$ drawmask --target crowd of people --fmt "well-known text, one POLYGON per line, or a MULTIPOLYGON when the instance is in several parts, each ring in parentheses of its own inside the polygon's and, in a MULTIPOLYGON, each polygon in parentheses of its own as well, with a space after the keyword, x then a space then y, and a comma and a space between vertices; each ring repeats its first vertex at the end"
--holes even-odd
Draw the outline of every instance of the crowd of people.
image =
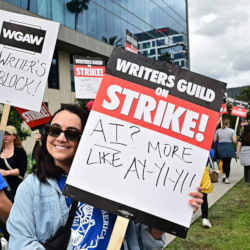
MULTIPOLYGON (((0 159, 0 216, 6 223, 9 236, 9 249, 36 250, 50 249, 50 243, 54 248, 55 239, 60 239, 60 249, 88 249, 88 247, 95 249, 106 249, 116 220, 116 215, 99 209, 84 203, 75 201, 63 195, 64 185, 89 114, 89 108, 83 108, 77 105, 66 105, 54 114, 50 122, 44 128, 44 132, 36 135, 37 140, 33 156, 36 161, 32 173, 24 179, 27 166, 27 156, 19 141, 16 128, 10 125, 6 127, 0 159), (86 218, 86 214, 91 211, 91 218, 86 218), (105 233, 102 232, 105 225, 105 233)), ((230 128, 229 120, 225 120, 222 127, 216 130, 214 138, 218 157, 223 161, 223 182, 228 184, 230 175, 230 165, 232 157, 240 157, 240 153, 244 147, 250 150, 250 127, 246 127, 238 143, 236 155, 233 143, 237 143, 235 131, 230 128)), ((123 243, 122 249, 127 250, 132 249, 162 249, 165 243, 162 231, 130 221, 123 243)), ((209 228, 213 227, 208 218, 208 205, 207 196, 210 191, 199 188, 194 192, 190 193, 190 204, 195 211, 201 207, 202 215, 202 226, 209 228)), ((249 157, 245 156, 248 160, 244 163, 246 175, 250 174, 250 164, 249 157)))

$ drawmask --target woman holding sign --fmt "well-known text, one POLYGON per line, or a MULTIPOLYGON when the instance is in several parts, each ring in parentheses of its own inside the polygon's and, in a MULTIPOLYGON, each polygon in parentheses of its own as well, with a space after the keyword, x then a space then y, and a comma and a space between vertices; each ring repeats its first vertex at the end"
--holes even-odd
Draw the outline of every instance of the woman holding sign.
MULTIPOLYGON (((33 174, 29 175, 20 186, 17 192, 15 201, 7 224, 7 228, 10 234, 9 249, 12 250, 20 249, 24 250, 45 249, 51 249, 45 246, 51 238, 56 236, 61 242, 59 248, 53 248, 62 250, 65 249, 106 249, 111 235, 116 217, 115 215, 81 202, 78 203, 76 211, 72 212, 75 202, 62 194, 66 178, 71 166, 82 133, 89 113, 76 105, 67 105, 54 114, 43 138, 36 167, 33 174), (68 237, 60 237, 59 228, 61 228, 66 224, 71 226, 67 228, 64 226, 63 231, 69 230, 68 237), (66 220, 73 215, 74 221, 66 220), (66 242, 65 247, 62 246, 66 242)), ((164 242, 161 238, 162 233, 157 230, 153 229, 148 230, 148 227, 141 225, 139 234, 135 224, 132 220, 129 224, 123 245, 123 249, 160 249, 164 246, 164 242)), ((195 210, 199 208, 202 201, 202 195, 198 192, 193 192, 191 203, 195 210)))

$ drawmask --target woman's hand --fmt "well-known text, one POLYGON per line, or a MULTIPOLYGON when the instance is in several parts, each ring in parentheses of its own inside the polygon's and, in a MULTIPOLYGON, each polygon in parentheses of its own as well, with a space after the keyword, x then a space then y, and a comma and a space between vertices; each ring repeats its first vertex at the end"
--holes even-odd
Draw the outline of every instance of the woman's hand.
POLYGON ((190 192, 189 195, 193 198, 189 200, 189 204, 193 207, 194 212, 196 212, 200 207, 203 202, 203 195, 201 191, 201 187, 198 187, 197 190, 197 192, 190 192))
POLYGON ((6 170, 0 169, 0 172, 3 177, 4 175, 4 177, 9 175, 8 170, 6 170))
POLYGON ((0 171, 1 175, 5 177, 8 176, 18 176, 20 172, 19 173, 19 169, 15 168, 16 169, 6 170, 0 169, 0 171))

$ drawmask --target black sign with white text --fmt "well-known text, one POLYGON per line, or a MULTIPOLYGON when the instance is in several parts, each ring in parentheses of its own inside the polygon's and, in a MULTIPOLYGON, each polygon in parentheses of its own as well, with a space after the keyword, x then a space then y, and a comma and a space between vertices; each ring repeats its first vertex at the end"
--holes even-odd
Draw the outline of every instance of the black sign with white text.
POLYGON ((41 29, 37 29, 32 27, 27 26, 9 22, 3 22, 0 38, 0 44, 7 45, 13 47, 14 47, 25 50, 41 53, 42 51, 43 46, 46 33, 46 31, 41 29))

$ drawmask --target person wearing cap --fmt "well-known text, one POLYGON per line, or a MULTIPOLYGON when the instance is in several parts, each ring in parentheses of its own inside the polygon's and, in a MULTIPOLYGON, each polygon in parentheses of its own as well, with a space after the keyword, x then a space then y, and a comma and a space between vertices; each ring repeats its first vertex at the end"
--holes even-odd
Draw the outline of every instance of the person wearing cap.
POLYGON ((17 135, 17 131, 14 126, 8 125, 5 130, 5 135, 4 133, 2 151, 0 154, 0 172, 5 179, 8 185, 8 191, 6 192, 9 198, 13 201, 17 188, 22 181, 27 168, 27 156, 17 135))

